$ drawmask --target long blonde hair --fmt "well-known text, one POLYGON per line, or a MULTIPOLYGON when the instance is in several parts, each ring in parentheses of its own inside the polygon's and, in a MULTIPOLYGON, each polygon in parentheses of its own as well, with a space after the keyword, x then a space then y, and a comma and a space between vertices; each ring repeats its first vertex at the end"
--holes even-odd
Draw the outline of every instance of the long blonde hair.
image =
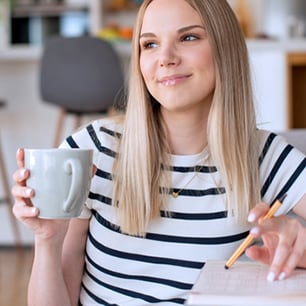
MULTIPOLYGON (((248 211, 259 199, 258 158, 258 146, 256 136, 256 126, 247 50, 244 38, 235 15, 226 0, 185 0, 199 13, 206 28, 213 52, 216 66, 216 85, 208 122, 208 145, 212 160, 217 167, 222 179, 221 183, 226 189, 228 211, 242 221, 248 211)), ((159 104, 151 96, 147 89, 142 76, 139 63, 140 56, 139 39, 144 14, 148 6, 153 0, 145 0, 139 10, 135 26, 133 37, 128 99, 118 157, 113 168, 114 182, 113 204, 117 211, 120 226, 122 231, 134 235, 145 235, 147 225, 152 218, 158 217, 161 209, 165 203, 165 196, 169 190, 171 183, 168 171, 163 171, 161 165, 169 165, 169 149, 167 145, 166 132, 159 111, 159 104)))

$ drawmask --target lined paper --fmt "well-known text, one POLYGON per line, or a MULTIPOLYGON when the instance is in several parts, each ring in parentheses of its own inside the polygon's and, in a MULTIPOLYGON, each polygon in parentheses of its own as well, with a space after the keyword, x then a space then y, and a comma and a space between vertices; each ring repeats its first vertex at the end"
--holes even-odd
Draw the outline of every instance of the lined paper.
POLYGON ((267 281, 268 266, 256 262, 248 261, 238 261, 228 270, 224 269, 225 261, 208 261, 202 269, 198 278, 192 289, 189 297, 187 301, 187 305, 208 305, 212 306, 217 305, 267 305, 272 306, 287 305, 306 305, 306 270, 302 269, 296 269, 293 274, 289 278, 282 281, 271 282, 267 281))

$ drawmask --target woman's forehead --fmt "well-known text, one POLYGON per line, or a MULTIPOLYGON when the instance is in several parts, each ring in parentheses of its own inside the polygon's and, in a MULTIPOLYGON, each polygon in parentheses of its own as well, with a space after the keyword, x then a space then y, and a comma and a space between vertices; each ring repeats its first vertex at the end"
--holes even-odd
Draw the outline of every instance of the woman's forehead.
POLYGON ((153 29, 164 29, 164 27, 176 29, 179 27, 189 26, 191 24, 202 24, 202 20, 196 10, 195 10, 184 0, 153 0, 149 5, 146 10, 143 18, 142 27, 142 32, 150 31, 153 29))

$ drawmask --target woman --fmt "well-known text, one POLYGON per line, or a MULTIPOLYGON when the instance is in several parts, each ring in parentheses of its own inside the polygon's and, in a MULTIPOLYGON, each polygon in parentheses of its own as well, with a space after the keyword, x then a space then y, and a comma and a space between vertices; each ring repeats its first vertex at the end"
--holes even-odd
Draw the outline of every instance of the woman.
POLYGON ((209 259, 228 259, 252 226, 245 221, 256 222, 267 212, 269 203, 286 193, 286 198, 276 217, 255 226, 251 232, 264 240, 264 247, 253 246, 247 250, 247 256, 270 265, 268 280, 281 280, 289 276, 296 266, 306 267, 306 230, 300 223, 283 215, 292 209, 306 219, 305 156, 274 134, 256 129, 246 45, 235 16, 225 0, 145 0, 139 11, 134 33, 129 91, 126 113, 123 118, 114 118, 95 121, 65 140, 61 147, 92 148, 96 151, 94 161, 96 168, 88 200, 80 218, 67 221, 38 219, 38 210, 32 207, 31 198, 35 192, 25 185, 30 172, 23 168, 23 149, 16 154, 19 168, 14 175, 16 186, 12 189, 15 197, 14 214, 35 232, 35 256, 29 288, 29 305, 82 305, 141 305, 156 304, 166 305, 183 304, 202 266, 209 259))

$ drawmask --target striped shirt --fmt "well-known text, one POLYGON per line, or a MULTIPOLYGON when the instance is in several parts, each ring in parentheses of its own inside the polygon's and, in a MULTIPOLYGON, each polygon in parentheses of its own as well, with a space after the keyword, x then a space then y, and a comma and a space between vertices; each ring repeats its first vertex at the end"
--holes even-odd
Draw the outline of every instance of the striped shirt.
MULTIPOLYGON (((173 155, 171 169, 174 192, 180 191, 177 199, 170 195, 167 209, 171 214, 171 218, 165 211, 161 211, 160 218, 153 220, 150 224, 145 237, 136 237, 120 233, 116 224, 116 219, 111 205, 112 189, 111 171, 122 127, 108 119, 95 121, 66 139, 62 146, 76 148, 94 148, 94 162, 98 169, 92 181, 90 193, 81 217, 90 219, 85 258, 85 265, 80 296, 80 305, 112 305, 133 306, 154 304, 166 306, 183 304, 205 261, 210 260, 225 260, 230 256, 248 233, 248 226, 238 225, 228 218, 225 203, 225 191, 220 184, 220 178, 216 167, 208 163, 206 149, 199 154, 184 156, 173 155)), ((306 171, 305 172, 306 159, 303 154, 286 143, 283 138, 267 131, 259 130, 262 147, 259 162, 262 199, 269 204, 286 191, 287 196, 277 214, 287 213, 305 193, 306 171)))

